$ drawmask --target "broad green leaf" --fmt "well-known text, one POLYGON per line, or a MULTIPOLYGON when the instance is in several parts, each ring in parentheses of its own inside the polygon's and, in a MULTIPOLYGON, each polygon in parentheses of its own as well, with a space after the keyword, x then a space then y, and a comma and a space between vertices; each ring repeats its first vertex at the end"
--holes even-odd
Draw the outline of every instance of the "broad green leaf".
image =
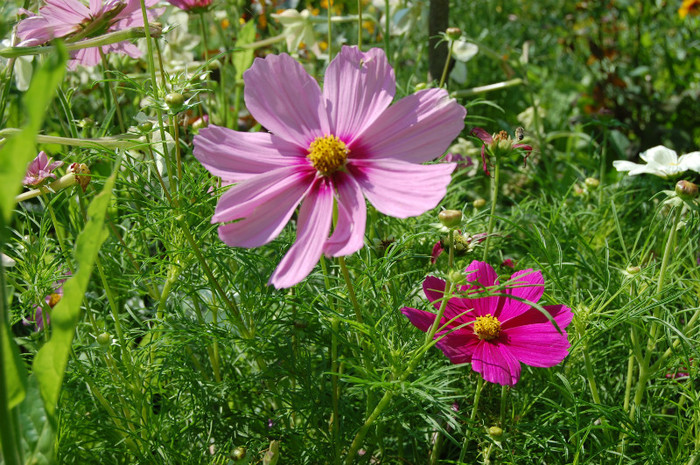
POLYGON ((24 397, 26 388, 26 379, 27 375, 24 363, 21 359, 17 345, 14 342, 12 334, 5 318, 0 321, 0 326, 2 345, 2 354, 3 358, 2 365, 6 386, 8 409, 12 409, 22 401, 24 397))
POLYGON ((35 376, 30 376, 28 384, 27 396, 19 406, 19 414, 21 433, 21 442, 25 464, 50 465, 56 462, 54 445, 55 433, 44 407, 35 376))
POLYGON ((94 198, 88 209, 89 220, 77 238, 75 249, 75 258, 77 265, 77 272, 65 282, 63 297, 53 309, 51 316, 52 337, 39 351, 35 357, 32 370, 37 378, 48 417, 53 420, 76 326, 80 317, 81 305, 98 252, 108 233, 104 221, 111 196, 117 170, 108 178, 101 193, 94 198))
MULTIPOLYGON (((244 72, 252 65, 255 50, 251 48, 252 49, 243 49, 235 51, 232 58, 235 70, 236 81, 240 81, 244 72)), ((239 31, 238 39, 235 45, 238 47, 252 43, 254 41, 256 32, 256 26, 255 21, 248 21, 239 31)))
POLYGON ((34 76, 29 89, 23 99, 23 108, 27 118, 24 128, 18 135, 10 138, 0 150, 0 207, 0 213, 3 217, 6 224, 9 223, 15 203, 15 197, 20 191, 22 179, 28 164, 37 154, 35 141, 36 137, 42 126, 47 108, 64 76, 68 56, 64 46, 58 43, 55 54, 50 55, 34 76))

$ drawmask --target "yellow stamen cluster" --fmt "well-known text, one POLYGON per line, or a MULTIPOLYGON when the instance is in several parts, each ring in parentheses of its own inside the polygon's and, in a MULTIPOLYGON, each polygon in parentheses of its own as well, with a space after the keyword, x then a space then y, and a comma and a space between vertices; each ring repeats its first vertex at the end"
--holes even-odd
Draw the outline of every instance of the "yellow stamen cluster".
POLYGON ((500 323, 497 318, 493 317, 490 313, 484 316, 477 317, 473 325, 474 332, 480 340, 491 340, 499 336, 501 330, 500 323))
POLYGON ((323 137, 318 137, 310 144, 307 157, 311 162, 314 168, 324 176, 329 175, 338 170, 344 167, 349 151, 344 142, 340 140, 337 136, 332 135, 328 135, 323 137))
POLYGON ((58 304, 58 303, 61 299, 61 295, 60 295, 56 293, 52 293, 49 297, 49 301, 48 303, 49 307, 53 308, 54 306, 58 304))

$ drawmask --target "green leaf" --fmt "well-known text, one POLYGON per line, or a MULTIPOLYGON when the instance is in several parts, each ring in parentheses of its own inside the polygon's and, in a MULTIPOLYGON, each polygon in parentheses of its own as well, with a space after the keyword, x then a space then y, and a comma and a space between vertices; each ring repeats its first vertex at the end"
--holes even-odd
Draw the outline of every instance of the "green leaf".
MULTIPOLYGON (((240 81, 244 72, 252 65, 255 50, 251 48, 252 49, 243 49, 235 51, 232 58, 235 70, 236 81, 240 81)), ((235 45, 238 47, 252 43, 255 39, 256 29, 255 21, 248 21, 239 31, 238 39, 235 45)))
POLYGON ((19 416, 21 428, 21 442, 25 464, 46 465, 54 464, 56 460, 54 447, 55 433, 44 407, 37 382, 35 376, 30 376, 26 398, 19 406, 19 416))
POLYGON ((101 193, 94 198, 88 209, 89 220, 76 240, 75 257, 78 270, 63 286, 64 294, 58 304, 52 309, 51 321, 52 337, 39 351, 35 357, 33 365, 33 371, 37 378, 48 417, 53 420, 76 326, 80 317, 82 301, 100 248, 108 234, 104 221, 116 177, 117 169, 107 180, 101 193))
POLYGON ((27 373, 23 362, 20 357, 19 351, 17 346, 14 342, 9 326, 4 317, 0 323, 0 327, 2 343, 3 367, 6 386, 8 409, 12 409, 22 401, 25 395, 27 373))
POLYGON ((55 54, 51 54, 35 74, 30 86, 23 99, 24 112, 27 117, 27 122, 21 132, 15 136, 10 138, 0 150, 0 207, 0 213, 8 225, 15 203, 15 198, 21 188, 21 182, 29 162, 37 155, 35 141, 37 135, 42 126, 45 114, 57 88, 63 80, 68 56, 64 46, 58 42, 55 54))

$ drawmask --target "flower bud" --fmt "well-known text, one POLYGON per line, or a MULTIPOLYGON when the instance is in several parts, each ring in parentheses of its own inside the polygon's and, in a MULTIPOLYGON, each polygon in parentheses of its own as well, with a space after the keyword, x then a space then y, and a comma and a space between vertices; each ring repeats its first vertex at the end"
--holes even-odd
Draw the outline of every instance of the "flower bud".
POLYGON ((453 283, 458 284, 463 283, 465 280, 465 274, 461 271, 457 270, 453 270, 448 273, 448 280, 453 283))
POLYGON ((591 177, 587 177, 584 182, 586 186, 590 189, 595 189, 600 186, 599 185, 600 183, 598 179, 591 177))
POLYGON ((503 434, 503 430, 501 427, 495 426, 490 426, 488 430, 488 434, 493 438, 498 438, 502 436, 503 434))
POLYGON ((146 133, 150 133, 153 127, 153 123, 150 121, 143 121, 145 122, 139 124, 138 127, 139 131, 140 131, 145 134, 146 133))
POLYGON ((243 460, 246 456, 246 449, 240 446, 235 448, 232 452, 231 457, 235 462, 243 460))
POLYGON ((477 209, 483 208, 486 204, 486 200, 482 198, 479 198, 473 201, 473 207, 477 209))
POLYGON ((184 104, 184 96, 180 93, 170 93, 165 96, 165 102, 171 110, 175 110, 184 104))
POLYGON ((88 117, 81 119, 78 125, 79 127, 87 129, 90 128, 94 127, 95 123, 96 122, 92 119, 88 117))
POLYGON ((692 182, 684 180, 679 180, 675 187, 675 191, 678 196, 685 200, 692 200, 698 196, 698 186, 692 182))
POLYGON ((96 337, 96 340, 100 346, 104 346, 103 347, 107 346, 111 343, 111 339, 112 339, 110 334, 106 332, 103 332, 96 337))
POLYGON ((638 266, 635 266, 631 265, 626 268, 626 272, 632 275, 639 273, 641 270, 642 269, 638 266))
POLYGON ((452 41, 458 40, 462 35, 462 31, 460 28, 456 27, 451 27, 446 29, 446 37, 452 41))
POLYGON ((427 83, 423 82, 419 83, 417 83, 414 87, 415 91, 423 90, 427 88, 427 83))
POLYGON ((445 227, 452 228, 458 227, 461 223, 462 217, 462 212, 458 210, 444 210, 439 213, 438 218, 439 220, 445 227))

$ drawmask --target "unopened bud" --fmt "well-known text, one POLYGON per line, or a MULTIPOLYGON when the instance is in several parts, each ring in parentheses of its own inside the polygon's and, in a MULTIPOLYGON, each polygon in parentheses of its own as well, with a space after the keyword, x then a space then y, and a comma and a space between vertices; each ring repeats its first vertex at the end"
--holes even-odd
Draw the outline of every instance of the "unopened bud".
POLYGON ((165 96, 165 102, 171 110, 175 110, 179 109, 179 107, 183 105, 185 100, 183 95, 180 93, 170 93, 165 96))
POLYGON ((448 273, 448 280, 453 283, 458 284, 463 283, 465 280, 465 274, 462 272, 457 270, 453 270, 448 273))
POLYGON ((626 272, 633 275, 638 273, 642 270, 641 269, 639 266, 635 266, 631 265, 626 268, 626 272))
POLYGON ((111 343, 111 339, 112 339, 110 334, 106 332, 103 332, 96 337, 96 340, 100 346, 104 346, 103 347, 107 346, 111 343))
POLYGON ((149 121, 143 121, 145 122, 139 124, 138 127, 139 131, 140 131, 145 134, 146 133, 150 133, 153 127, 153 123, 149 121))
POLYGON ((473 201, 473 207, 477 209, 483 208, 486 204, 486 200, 482 198, 479 198, 473 201))
POLYGON ((488 435, 494 438, 498 438, 502 436, 503 434, 503 429, 500 427, 496 426, 492 426, 488 428, 488 435))
POLYGON ((78 125, 79 127, 84 128, 86 129, 91 128, 95 125, 95 121, 92 119, 88 117, 81 119, 78 125))
POLYGON ((599 185, 600 183, 598 179, 591 177, 587 177, 584 182, 586 186, 590 189, 595 189, 600 186, 599 185))
POLYGON ((683 199, 688 200, 695 199, 698 195, 698 186, 692 182, 684 180, 681 180, 676 183, 675 190, 676 194, 683 199))
POLYGON ((68 172, 74 174, 75 180, 81 187, 84 193, 86 188, 89 183, 91 178, 90 174, 91 172, 87 165, 83 163, 72 163, 68 169, 68 172))
POLYGON ((446 34, 447 38, 453 41, 458 40, 462 35, 462 31, 460 28, 456 27, 451 27, 446 29, 446 34))
POLYGON ((439 220, 445 227, 452 228, 458 227, 461 223, 462 217, 462 212, 458 210, 444 210, 439 213, 438 218, 439 220))
POLYGON ((240 446, 235 448, 232 452, 231 457, 234 461, 239 461, 243 460, 246 456, 246 449, 240 446))
POLYGON ((414 87, 414 88, 416 91, 423 90, 427 88, 427 83, 423 82, 419 83, 417 83, 414 87))

